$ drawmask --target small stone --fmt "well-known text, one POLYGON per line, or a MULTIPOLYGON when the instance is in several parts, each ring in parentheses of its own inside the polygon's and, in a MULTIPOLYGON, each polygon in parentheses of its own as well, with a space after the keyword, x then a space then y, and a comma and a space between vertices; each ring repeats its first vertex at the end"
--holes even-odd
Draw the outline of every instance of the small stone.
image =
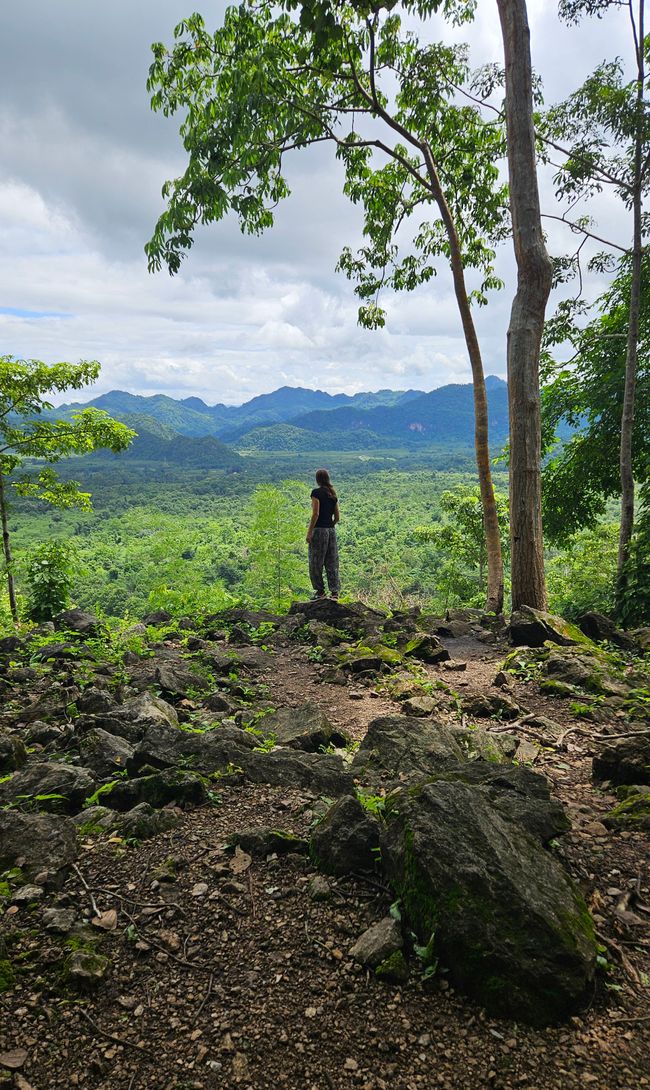
POLYGON ((309 881, 309 895, 312 900, 316 902, 322 902, 330 900, 332 896, 332 892, 330 884, 324 876, 320 875, 316 875, 309 881))
POLYGON ((311 1019, 315 1018, 317 1014, 317 1009, 314 1007, 307 1007, 304 1012, 305 1017, 311 1019))
POLYGON ((584 832, 597 837, 606 836, 608 831, 603 823, 598 821, 592 821, 587 823, 583 827, 583 832, 584 832))
POLYGON ((18 1070, 23 1066, 27 1058, 28 1054, 26 1050, 21 1048, 16 1048, 0 1054, 0 1065, 13 1070, 18 1070))
POLYGON ((71 954, 68 966, 68 974, 71 981, 82 988, 94 988, 103 980, 110 965, 109 959, 98 954, 82 950, 76 950, 71 954))
POLYGON ((74 909, 68 908, 46 908, 43 913, 43 925, 46 931, 62 934, 69 932, 74 925, 76 918, 76 913, 74 909))
POLYGON ((194 885, 190 894, 194 897, 203 897, 207 895, 209 887, 206 882, 199 882, 194 885))
POLYGON ((388 916, 366 930, 351 948, 350 956, 362 965, 375 968, 388 959, 392 954, 401 949, 403 942, 400 926, 396 920, 388 916))
POLYGON ((43 897, 44 891, 41 886, 33 885, 25 885, 16 890, 12 897, 12 903, 18 905, 27 904, 39 900, 43 897))
POLYGON ((347 1057, 344 1063, 344 1070, 349 1071, 356 1071, 359 1069, 359 1065, 357 1061, 351 1057, 347 1057))

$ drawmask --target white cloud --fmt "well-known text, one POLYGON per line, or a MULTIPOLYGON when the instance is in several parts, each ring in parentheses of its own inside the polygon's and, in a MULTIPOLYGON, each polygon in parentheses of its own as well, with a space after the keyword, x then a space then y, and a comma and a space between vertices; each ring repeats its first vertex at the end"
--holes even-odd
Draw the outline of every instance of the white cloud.
MULTIPOLYGON (((143 246, 161 209, 160 187, 184 162, 174 123, 150 112, 145 82, 151 40, 170 40, 172 26, 187 13, 186 0, 116 0, 110 5, 90 5, 80 0, 32 0, 26 5, 2 5, 0 31, 16 48, 7 50, 0 73, 0 138, 3 148, 0 185, 0 352, 49 360, 99 358, 104 368, 96 392, 118 387, 237 403, 285 382, 348 392, 391 385, 429 388, 450 381, 469 381, 470 373, 448 272, 410 295, 386 295, 387 328, 372 333, 359 329, 352 285, 333 271, 340 249, 360 238, 360 212, 341 196, 341 170, 328 149, 316 148, 289 161, 292 196, 278 210, 274 229, 261 238, 244 237, 233 220, 201 232, 178 277, 147 274, 143 246)), ((559 28, 554 6, 544 0, 529 0, 534 63, 546 82, 548 102, 565 93, 603 57, 624 49, 620 20, 613 16, 570 30, 559 28)), ((509 244, 497 263, 509 286, 476 315, 487 372, 505 374, 505 338, 514 278, 509 244)), ((495 5, 479 5, 476 25, 453 33, 471 38, 476 64, 499 56, 500 37, 495 5)), ((617 204, 604 197, 597 206, 604 231, 626 235, 617 204)), ((568 245, 564 227, 552 223, 548 237, 559 249, 568 245)), ((543 202, 552 207, 552 187, 549 174, 542 178, 543 202)), ((207 13, 216 23, 224 6, 219 3, 207 13)), ((432 19, 430 33, 436 33, 441 23, 432 19)))

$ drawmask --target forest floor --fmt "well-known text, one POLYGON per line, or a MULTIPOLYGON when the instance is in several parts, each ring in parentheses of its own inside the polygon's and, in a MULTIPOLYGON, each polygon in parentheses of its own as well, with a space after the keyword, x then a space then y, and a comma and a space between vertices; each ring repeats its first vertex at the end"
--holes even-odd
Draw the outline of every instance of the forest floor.
MULTIPOLYGON (((648 835, 607 831, 600 818, 616 801, 590 782, 596 725, 572 718, 567 703, 541 694, 535 681, 514 681, 510 694, 523 708, 584 732, 570 734, 562 751, 543 747, 531 759, 569 811, 573 829, 561 839, 561 854, 592 909, 607 963, 589 1007, 565 1025, 541 1029, 492 1018, 448 986, 444 974, 426 981, 415 970, 404 986, 387 985, 355 963, 347 951, 362 931, 385 914, 392 898, 380 882, 370 877, 329 878, 330 900, 314 900, 309 882, 316 872, 307 857, 295 854, 239 865, 223 850, 229 833, 267 824, 305 837, 319 802, 304 791, 250 784, 219 787, 217 805, 185 812, 175 829, 133 847, 89 838, 62 891, 63 903, 79 908, 94 900, 100 913, 116 910, 117 926, 105 933, 101 945, 112 961, 111 972, 90 999, 51 993, 29 977, 10 995, 0 996, 1 1052, 24 1049, 28 1056, 7 1082, 20 1090, 55 1090, 76 1086, 93 1090, 211 1090, 228 1086, 296 1090, 482 1090, 558 1090, 650 1087, 650 943, 649 916, 631 909, 631 895, 648 904, 648 835)), ((277 638, 272 666, 261 677, 276 708, 315 701, 334 723, 361 740, 371 719, 398 711, 396 704, 368 683, 328 684, 305 646, 277 638)), ((444 664, 426 667, 431 679, 451 680, 462 695, 488 691, 508 648, 467 638, 445 641, 453 659, 466 663, 465 671, 451 675, 444 664)), ((59 958, 58 937, 31 931, 31 940, 45 962, 59 958)), ((526 739, 526 727, 508 727, 526 739)), ((502 725, 486 719, 481 725, 498 729, 502 725)))

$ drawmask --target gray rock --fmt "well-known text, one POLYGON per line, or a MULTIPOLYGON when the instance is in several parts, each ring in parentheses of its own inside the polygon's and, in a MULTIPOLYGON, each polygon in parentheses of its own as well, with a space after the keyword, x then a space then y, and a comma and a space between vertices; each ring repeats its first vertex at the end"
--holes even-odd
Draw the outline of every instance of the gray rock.
POLYGON ((23 766, 27 759, 27 754, 24 742, 17 734, 0 729, 0 772, 14 771, 23 766))
POLYGON ((352 778, 338 755, 314 754, 286 748, 278 748, 270 752, 243 751, 242 764, 246 778, 253 782, 301 788, 331 797, 352 793, 354 788, 352 778))
POLYGON ((327 879, 324 875, 316 874, 310 880, 308 886, 310 898, 315 902, 327 902, 331 900, 332 896, 332 889, 327 879))
POLYGON ((489 718, 494 716, 507 721, 516 719, 520 714, 520 708, 511 698, 501 693, 497 694, 488 692, 473 695, 462 699, 463 712, 471 716, 489 718))
POLYGON ((294 835, 272 827, 261 826, 238 831, 230 835, 227 840, 228 846, 232 848, 239 846, 241 850, 254 857, 263 858, 271 854, 306 853, 308 846, 307 841, 294 835))
POLYGON ((578 620, 578 624, 582 632, 591 640, 601 642, 606 641, 627 650, 634 650, 637 645, 634 639, 624 632, 617 628, 613 621, 606 616, 596 611, 587 611, 578 620))
POLYGON ((650 785, 650 730, 646 733, 613 742, 602 750, 600 754, 593 758, 592 767, 593 778, 597 781, 609 780, 615 785, 650 785))
POLYGON ((18 866, 27 880, 33 879, 45 875, 45 885, 57 885, 62 881, 67 871, 78 855, 77 831, 69 818, 51 815, 35 814, 23 814, 16 811, 5 811, 0 817, 0 872, 18 866))
POLYGON ((95 778, 88 769, 68 764, 62 761, 31 763, 13 774, 11 778, 0 785, 0 803, 15 803, 23 806, 27 805, 46 812, 63 813, 76 813, 83 807, 84 799, 93 793, 96 787, 95 778))
POLYGON ((44 894, 43 886, 32 884, 20 886, 12 895, 11 900, 13 904, 20 905, 24 905, 41 900, 44 894))
POLYGON ((91 652, 82 644, 65 641, 55 641, 37 648, 33 653, 33 658, 39 662, 75 660, 82 659, 90 659, 94 658, 91 652))
POLYGON ((36 720, 22 732, 23 740, 27 746, 39 745, 43 746, 54 745, 63 746, 73 734, 73 728, 68 726, 64 727, 55 723, 47 723, 41 720, 36 720))
POLYGON ((297 708, 281 708, 276 712, 264 717, 258 725, 266 737, 275 736, 277 745, 303 750, 309 752, 317 752, 331 743, 338 746, 349 743, 349 737, 333 727, 322 708, 312 702, 308 702, 297 708))
POLYGON ((202 655, 202 660, 217 677, 227 677, 231 672, 235 672, 239 661, 238 655, 231 651, 214 648, 208 653, 202 655))
POLYGON ((95 728, 84 734, 80 740, 80 750, 81 758, 85 766, 92 770, 101 779, 105 779, 126 768, 128 760, 133 756, 134 748, 122 737, 113 735, 100 728, 95 728))
POLYGON ((146 626, 156 626, 168 624, 172 619, 171 614, 165 610, 158 610, 149 613, 142 618, 142 623, 146 626))
POLYGON ((77 916, 76 911, 72 908, 54 907, 44 909, 42 918, 43 926, 46 931, 58 934, 67 934, 72 930, 76 922, 77 916))
POLYGON ((244 751, 253 749, 259 741, 255 736, 236 727, 222 727, 216 730, 202 733, 181 730, 160 722, 148 728, 142 739, 135 748, 127 764, 130 773, 136 772, 145 765, 155 768, 173 768, 182 758, 193 757, 192 765, 206 772, 213 772, 240 761, 244 751))
POLYGON ((111 734, 124 738, 132 744, 138 743, 150 728, 159 725, 178 728, 178 717, 174 708, 161 698, 148 692, 144 692, 128 700, 123 705, 118 705, 109 712, 93 715, 80 716, 75 725, 75 733, 80 735, 91 729, 100 728, 111 734))
POLYGON ((516 824, 503 818, 482 791, 462 782, 439 782, 424 785, 417 793, 404 788, 394 792, 387 804, 381 838, 382 866, 401 901, 408 924, 426 946, 435 932, 435 953, 446 967, 455 986, 483 1004, 491 1014, 542 1025, 568 1017, 581 1008, 593 990, 596 950, 592 921, 581 897, 557 861, 516 824))
POLYGON ((95 805, 84 809, 75 815, 71 819, 82 834, 96 833, 115 829, 116 813, 108 807, 101 805, 95 805))
POLYGON ((168 809, 156 810, 146 802, 142 802, 114 821, 116 832, 125 839, 145 840, 169 830, 178 824, 181 819, 176 813, 168 809))
POLYGON ((76 704, 80 713, 95 714, 107 712, 116 706, 116 701, 112 694, 106 690, 94 686, 90 686, 76 699, 76 704))
POLYGON ((237 656, 239 666, 251 673, 258 673, 267 670, 273 666, 275 655, 258 647, 247 647, 238 649, 237 656))
POLYGON ((558 616, 523 605, 519 610, 512 612, 508 631, 511 643, 516 646, 542 647, 547 640, 562 646, 568 646, 587 643, 586 638, 578 628, 558 616))
POLYGON ((431 715, 440 708, 440 701, 430 696, 424 694, 413 696, 405 700, 402 704, 402 710, 408 716, 418 718, 426 717, 431 715))
POLYGON ((100 634, 101 630, 101 626, 96 616, 80 609, 73 608, 60 613, 54 618, 54 622, 58 630, 67 629, 88 637, 94 637, 100 634))
POLYGON ((195 691, 199 692, 204 691, 208 688, 208 684, 204 678, 180 663, 163 663, 155 668, 155 680, 164 694, 182 698, 187 696, 189 692, 195 691))
POLYGON ((363 965, 374 969, 404 947, 401 929, 399 923, 389 915, 381 920, 367 929, 359 938, 349 951, 352 958, 363 965))
POLYGON ((448 651, 444 648, 440 639, 434 635, 424 633, 416 635, 409 640, 403 649, 404 655, 431 664, 435 664, 449 660, 451 656, 448 651))
POLYGON ((341 875, 356 871, 371 871, 375 869, 379 844, 379 821, 365 809, 355 796, 345 796, 333 804, 313 830, 310 841, 310 855, 319 868, 330 874, 341 875))
POLYGON ((382 772, 385 777, 395 781, 405 775, 427 776, 448 765, 479 757, 496 762, 505 760, 516 751, 516 739, 501 734, 493 735, 483 731, 450 726, 434 720, 401 716, 388 716, 376 719, 371 722, 352 763, 352 772, 358 775, 374 770, 382 772))
POLYGON ((218 713, 222 713, 229 716, 234 710, 234 706, 221 692, 217 691, 209 696, 204 701, 203 706, 209 710, 218 713))
POLYGON ((83 991, 94 990, 99 986, 105 977, 110 966, 109 959, 97 953, 79 949, 72 952, 67 962, 67 976, 71 984, 83 991))
POLYGON ((117 782, 112 791, 104 796, 105 801, 111 808, 123 812, 131 810, 143 802, 149 803, 153 808, 161 808, 173 803, 179 806, 197 806, 205 804, 208 800, 208 794, 204 778, 194 773, 168 768, 157 773, 117 782))
POLYGON ((301 615, 307 621, 313 620, 321 622, 334 628, 346 631, 358 638, 377 635, 386 620, 385 615, 358 602, 344 603, 325 598, 313 601, 293 603, 289 611, 290 616, 301 615))

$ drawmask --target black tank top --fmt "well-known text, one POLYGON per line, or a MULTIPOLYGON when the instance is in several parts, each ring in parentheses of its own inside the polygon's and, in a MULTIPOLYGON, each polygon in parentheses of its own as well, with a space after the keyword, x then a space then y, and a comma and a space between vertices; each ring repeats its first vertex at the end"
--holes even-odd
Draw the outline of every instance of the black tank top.
POLYGON ((331 528, 334 524, 334 513, 337 501, 332 498, 327 490, 323 487, 317 487, 311 493, 311 497, 319 500, 319 515, 316 523, 316 527, 324 527, 331 528))

